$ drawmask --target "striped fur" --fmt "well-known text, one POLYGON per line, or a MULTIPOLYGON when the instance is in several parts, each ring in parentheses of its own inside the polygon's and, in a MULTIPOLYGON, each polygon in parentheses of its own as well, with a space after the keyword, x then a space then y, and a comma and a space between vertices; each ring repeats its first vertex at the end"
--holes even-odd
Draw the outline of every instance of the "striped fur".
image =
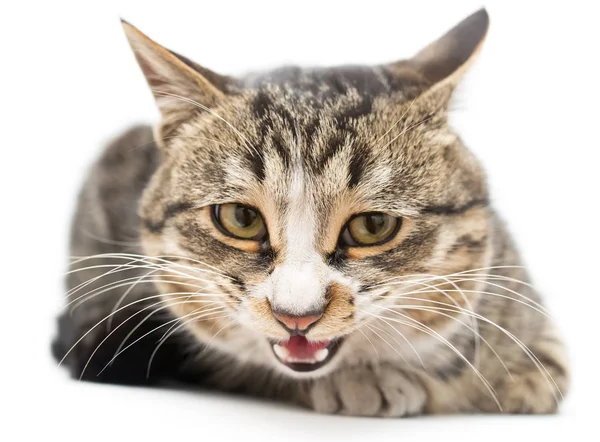
MULTIPOLYGON (((112 329, 98 326, 64 359, 76 375, 114 382, 146 382, 146 364, 156 346, 142 343, 131 348, 131 357, 93 377, 110 359, 118 343, 136 324, 122 321, 147 307, 152 296, 166 300, 190 291, 190 280, 211 294, 211 304, 174 303, 133 332, 131 340, 173 321, 184 326, 157 355, 158 371, 147 378, 156 382, 169 378, 298 403, 323 412, 359 415, 399 416, 423 413, 472 412, 548 413, 555 410, 568 384, 568 370, 562 344, 551 321, 540 312, 538 294, 527 284, 528 278, 504 225, 490 204, 484 170, 449 126, 447 118, 453 90, 479 48, 487 27, 487 13, 479 11, 408 61, 373 67, 300 68, 289 67, 236 79, 220 76, 158 45, 125 23, 134 50, 164 117, 153 138, 150 127, 135 128, 113 143, 96 165, 83 191, 74 225, 72 247, 74 255, 90 256, 102 253, 127 253, 166 258, 169 270, 182 263, 197 269, 203 280, 167 278, 133 288, 127 300, 140 300, 121 312, 112 329), (300 316, 323 310, 324 314, 306 335, 310 341, 344 339, 329 363, 309 373, 294 372, 276 361, 269 342, 290 337, 272 313, 281 310, 300 316), (262 243, 231 238, 214 226, 211 205, 235 202, 258 208, 266 223, 269 240, 262 243), (395 238, 373 247, 347 247, 340 244, 340 234, 351 216, 366 212, 383 212, 403 219, 395 238), (92 352, 118 324, 125 325, 90 359, 92 352), (207 313, 204 321, 182 321, 199 311, 207 313), (224 314, 211 316, 211 308, 224 314)), ((83 304, 72 317, 63 316, 54 351, 60 359, 83 334, 110 313, 123 291, 114 289, 83 304)), ((89 269, 70 276, 69 289, 98 277, 89 288, 125 279, 122 275, 101 277, 105 269, 89 269)), ((143 277, 149 271, 138 267, 126 270, 127 277, 143 277)))

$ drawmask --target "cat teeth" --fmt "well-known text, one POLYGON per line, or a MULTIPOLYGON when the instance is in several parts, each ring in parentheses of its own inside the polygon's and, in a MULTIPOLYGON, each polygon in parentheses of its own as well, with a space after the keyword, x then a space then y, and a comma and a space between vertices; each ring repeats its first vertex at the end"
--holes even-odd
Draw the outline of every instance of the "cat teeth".
POLYGON ((318 350, 315 354, 315 358, 317 362, 321 362, 325 360, 327 357, 329 353, 329 350, 326 348, 322 348, 324 349, 318 350))
POLYGON ((280 359, 284 361, 286 361, 290 359, 290 354, 288 350, 284 347, 281 346, 277 344, 273 344, 273 348, 275 353, 278 357, 280 359))
POLYGON ((327 358, 329 354, 329 350, 325 348, 320 350, 315 353, 313 358, 304 359, 293 357, 288 350, 284 347, 277 344, 273 344, 273 349, 277 357, 282 361, 286 363, 296 363, 313 364, 318 363, 323 361, 327 358))

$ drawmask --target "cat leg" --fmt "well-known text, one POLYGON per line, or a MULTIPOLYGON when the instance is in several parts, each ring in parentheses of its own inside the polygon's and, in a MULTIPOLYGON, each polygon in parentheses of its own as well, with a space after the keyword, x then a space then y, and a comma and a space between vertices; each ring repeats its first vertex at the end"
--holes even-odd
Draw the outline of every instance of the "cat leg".
POLYGON ((312 381, 308 389, 308 406, 321 413, 363 416, 396 417, 419 414, 423 410, 426 400, 426 392, 418 381, 390 364, 385 364, 374 367, 363 365, 344 367, 325 377, 312 381))
POLYGON ((473 403, 476 410, 495 413, 499 412, 517 414, 544 414, 555 413, 569 386, 568 364, 563 344, 555 335, 551 334, 539 337, 534 344, 530 344, 529 348, 532 353, 532 359, 524 353, 517 360, 513 360, 508 366, 511 376, 506 373, 492 384, 494 388, 501 410, 489 395, 483 395, 476 397, 473 403))
POLYGON ((529 359, 522 364, 518 371, 515 369, 511 370, 512 379, 506 378, 496 389, 503 413, 530 414, 542 414, 555 413, 563 397, 567 392, 569 381, 566 359, 562 343, 553 339, 549 339, 530 347, 533 353, 539 362, 539 367, 529 359))

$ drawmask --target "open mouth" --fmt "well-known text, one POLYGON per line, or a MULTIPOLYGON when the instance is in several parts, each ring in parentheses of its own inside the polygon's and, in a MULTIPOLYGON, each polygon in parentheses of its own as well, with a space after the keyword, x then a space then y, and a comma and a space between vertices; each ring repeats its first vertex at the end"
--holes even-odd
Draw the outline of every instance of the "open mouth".
POLYGON ((274 353, 279 361, 294 371, 303 372, 313 371, 327 364, 337 352, 343 340, 309 341, 303 336, 296 335, 285 341, 272 343, 272 348, 274 353))

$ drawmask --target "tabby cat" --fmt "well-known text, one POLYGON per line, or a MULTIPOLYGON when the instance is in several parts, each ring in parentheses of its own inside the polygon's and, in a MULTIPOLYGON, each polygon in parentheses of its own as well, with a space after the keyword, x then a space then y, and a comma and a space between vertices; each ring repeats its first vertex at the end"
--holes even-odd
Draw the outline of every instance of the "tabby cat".
POLYGON ((554 413, 568 386, 568 370, 563 344, 531 284, 503 222, 490 205, 485 173, 447 122, 453 90, 481 47, 490 22, 486 10, 479 10, 408 60, 373 67, 283 68, 239 78, 219 75, 154 42, 125 21, 123 27, 162 114, 157 128, 135 127, 110 144, 91 170, 81 193, 73 225, 66 311, 59 319, 59 332, 53 346, 55 357, 68 367, 74 377, 92 381, 132 384, 175 383, 262 396, 311 408, 319 412, 371 416, 403 416, 427 413, 483 412, 554 413))

